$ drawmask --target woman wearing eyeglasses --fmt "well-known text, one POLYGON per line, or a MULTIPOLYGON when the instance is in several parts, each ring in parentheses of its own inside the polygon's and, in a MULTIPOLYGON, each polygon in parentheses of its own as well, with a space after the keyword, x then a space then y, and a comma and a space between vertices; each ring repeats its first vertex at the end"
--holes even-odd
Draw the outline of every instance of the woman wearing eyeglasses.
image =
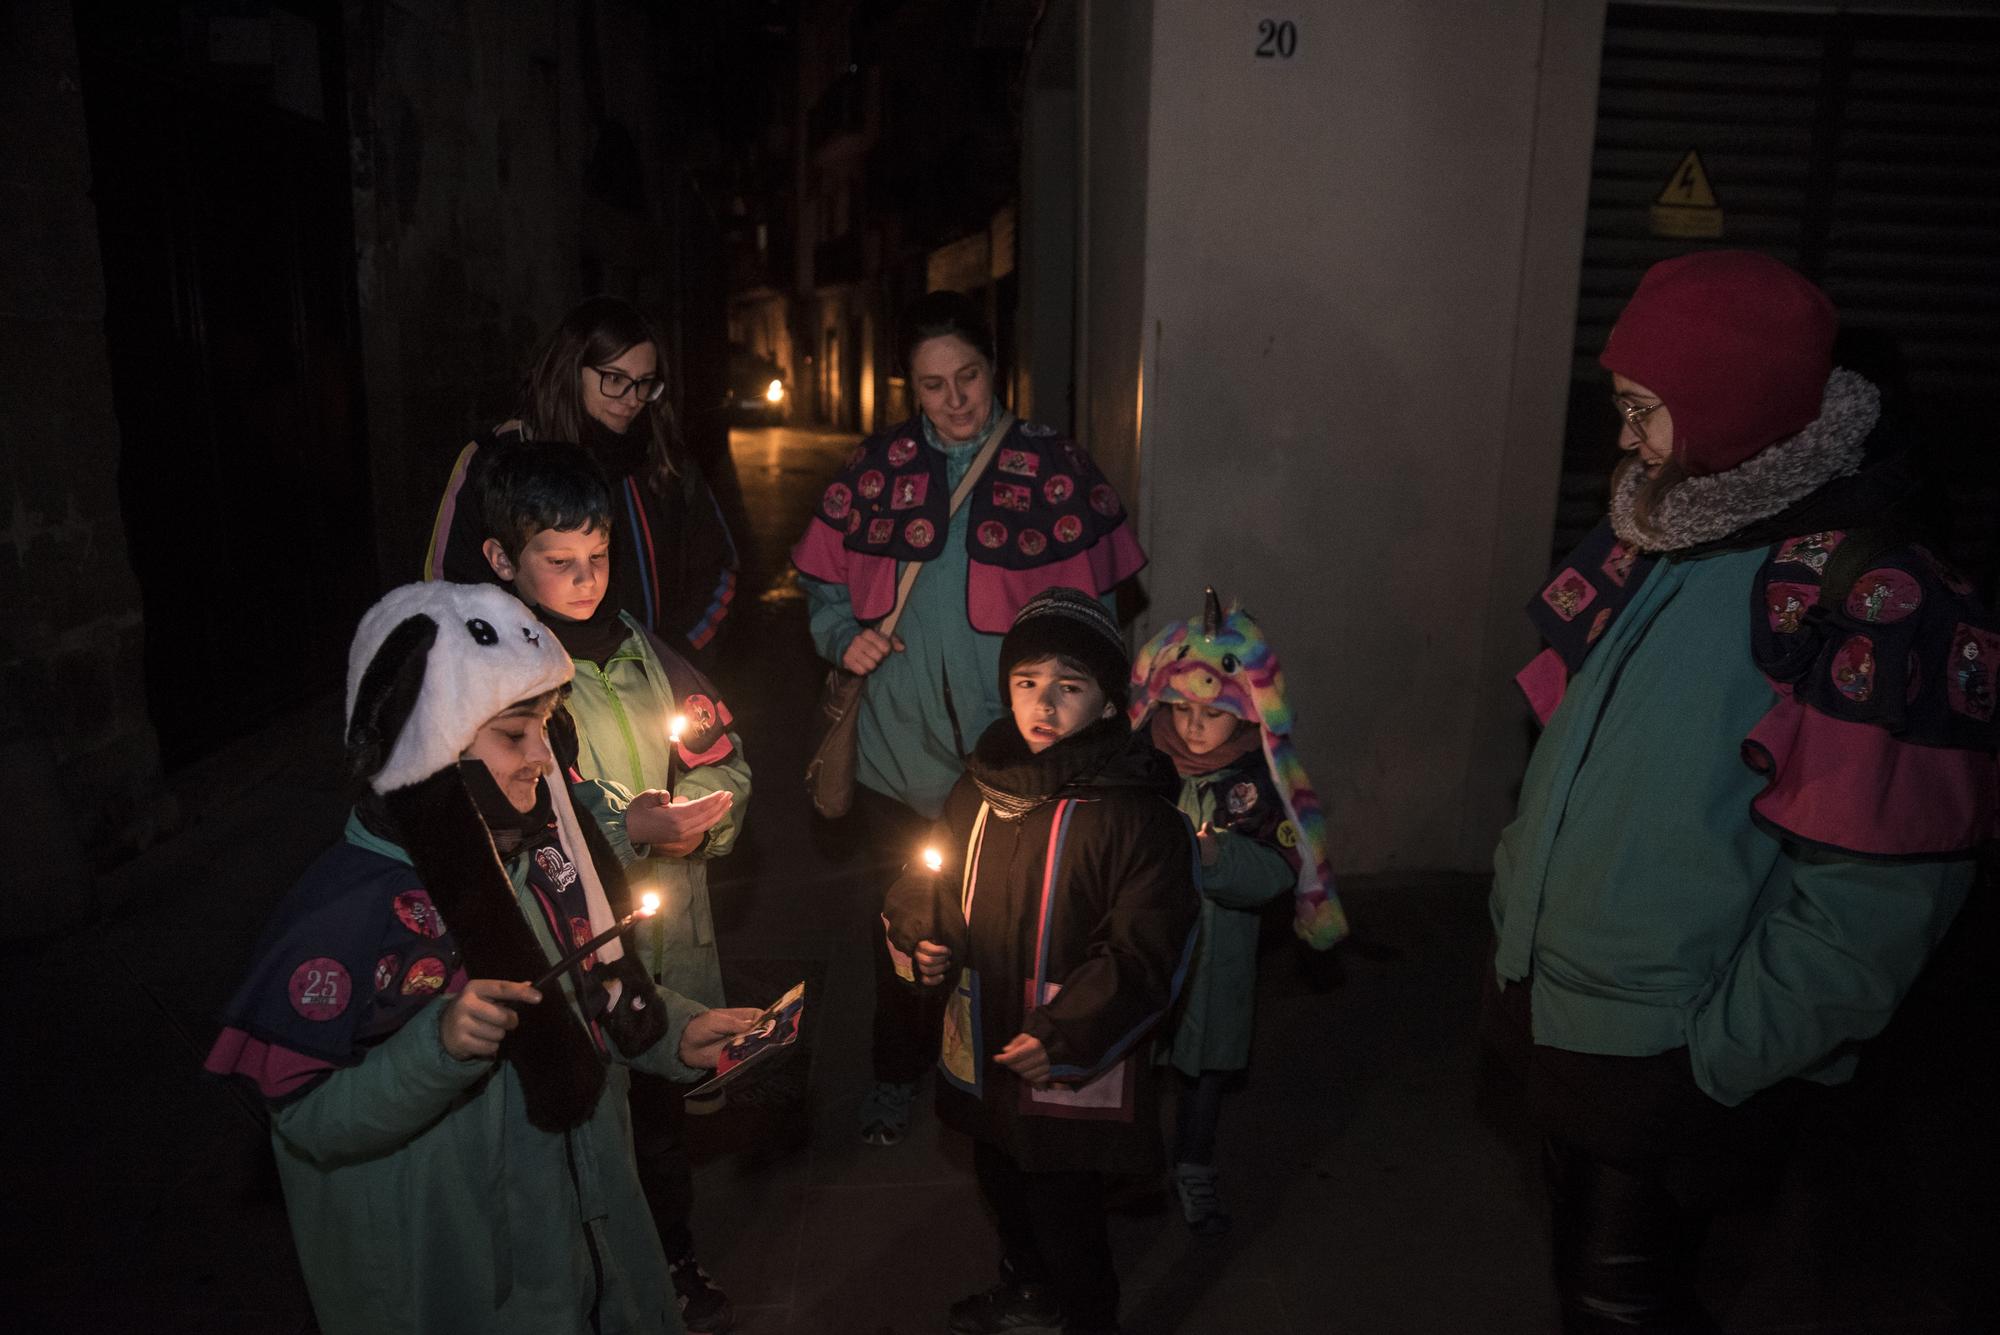
POLYGON ((1859 1047, 1887 1024, 1966 898, 1976 850, 1994 834, 1995 674, 2000 628, 1924 537, 1910 461, 1872 383, 1832 362, 1837 314, 1825 293, 1787 265, 1751 251, 1709 251, 1664 261, 1646 273, 1601 354, 1622 421, 1608 517, 1530 601, 1530 617, 1551 647, 1519 677, 1544 726, 1521 785, 1518 816, 1499 839, 1490 907, 1498 947, 1488 985, 1487 1039, 1524 1082, 1552 1201, 1552 1254, 1566 1333, 1717 1330, 1696 1299, 1697 1260, 1710 1217, 1744 1187, 1776 1179, 1796 1115, 1815 1089, 1853 1076, 1859 1047))
POLYGON ((737 551, 715 498, 694 460, 669 448, 675 437, 658 336, 638 309, 620 298, 598 295, 575 306, 543 342, 530 371, 518 415, 465 447, 457 460, 438 510, 425 562, 424 578, 476 583, 495 579, 481 550, 480 486, 494 451, 520 439, 578 443, 592 455, 613 485, 615 518, 608 605, 628 612, 671 644, 684 641, 695 657, 710 646, 734 599, 738 564, 737 551))

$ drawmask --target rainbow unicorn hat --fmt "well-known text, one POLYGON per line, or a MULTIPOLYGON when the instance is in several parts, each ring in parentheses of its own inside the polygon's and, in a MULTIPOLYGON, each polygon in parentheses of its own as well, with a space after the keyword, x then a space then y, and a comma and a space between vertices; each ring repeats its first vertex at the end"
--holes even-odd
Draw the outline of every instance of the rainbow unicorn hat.
POLYGON ((1291 743, 1293 716, 1285 699, 1282 668, 1257 624, 1234 602, 1224 616, 1213 588, 1207 588, 1201 621, 1177 621, 1166 626, 1141 649, 1133 663, 1130 715, 1135 727, 1157 705, 1184 702, 1219 709, 1259 725, 1265 759, 1289 818, 1278 837, 1296 839, 1301 869, 1295 893, 1295 933, 1312 947, 1326 950, 1348 934, 1348 923, 1336 895, 1334 877, 1327 859, 1323 807, 1291 743))

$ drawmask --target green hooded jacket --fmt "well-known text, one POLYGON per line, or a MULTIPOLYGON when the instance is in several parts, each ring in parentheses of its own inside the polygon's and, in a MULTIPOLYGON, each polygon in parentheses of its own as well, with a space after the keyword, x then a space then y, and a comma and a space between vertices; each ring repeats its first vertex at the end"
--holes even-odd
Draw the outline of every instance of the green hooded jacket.
MULTIPOLYGON (((739 835, 751 793, 751 774, 740 737, 731 731, 729 754, 719 761, 690 768, 677 764, 672 789, 676 798, 695 799, 724 789, 734 795, 734 806, 690 857, 646 856, 626 869, 635 891, 653 888, 662 894, 662 912, 634 932, 637 951, 661 985, 711 1007, 725 1004, 707 877, 707 861, 727 855, 739 835)), ((602 665, 573 656, 576 673, 566 705, 577 726, 582 776, 612 782, 633 793, 665 786, 670 757, 669 722, 683 704, 675 698, 668 673, 651 639, 628 613, 619 614, 631 634, 602 665)))

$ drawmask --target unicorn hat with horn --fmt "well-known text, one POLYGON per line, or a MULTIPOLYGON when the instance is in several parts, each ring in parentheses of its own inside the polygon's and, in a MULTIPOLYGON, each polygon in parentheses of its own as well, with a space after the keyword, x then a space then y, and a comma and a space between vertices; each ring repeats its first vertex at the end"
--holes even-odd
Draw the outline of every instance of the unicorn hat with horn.
POLYGON ((1275 653, 1255 622, 1233 602, 1225 615, 1213 587, 1206 589, 1201 619, 1177 621, 1165 626, 1134 656, 1130 716, 1135 726, 1158 705, 1184 702, 1221 710, 1259 726, 1265 761, 1288 817, 1278 833, 1279 842, 1296 851, 1301 868, 1296 893, 1294 930, 1315 949, 1328 949, 1348 934, 1348 924, 1336 894, 1334 877, 1326 853, 1325 823, 1321 802, 1296 754, 1291 739, 1293 716, 1285 697, 1283 675, 1275 653))

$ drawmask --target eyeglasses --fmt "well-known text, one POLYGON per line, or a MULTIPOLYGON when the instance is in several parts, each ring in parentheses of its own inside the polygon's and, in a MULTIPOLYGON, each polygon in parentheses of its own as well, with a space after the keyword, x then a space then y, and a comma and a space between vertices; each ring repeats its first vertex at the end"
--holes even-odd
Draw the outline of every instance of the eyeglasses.
POLYGON ((635 393, 638 400, 644 403, 656 402, 664 393, 666 387, 664 378, 654 375, 645 376, 636 379, 616 369, 601 367, 590 367, 598 375, 600 392, 606 397, 612 399, 622 399, 629 393, 635 393))
POLYGON ((1642 405, 1632 403, 1620 397, 1614 397, 1613 405, 1626 422, 1643 439, 1645 435, 1645 421, 1648 416, 1665 405, 1662 400, 1642 405))

